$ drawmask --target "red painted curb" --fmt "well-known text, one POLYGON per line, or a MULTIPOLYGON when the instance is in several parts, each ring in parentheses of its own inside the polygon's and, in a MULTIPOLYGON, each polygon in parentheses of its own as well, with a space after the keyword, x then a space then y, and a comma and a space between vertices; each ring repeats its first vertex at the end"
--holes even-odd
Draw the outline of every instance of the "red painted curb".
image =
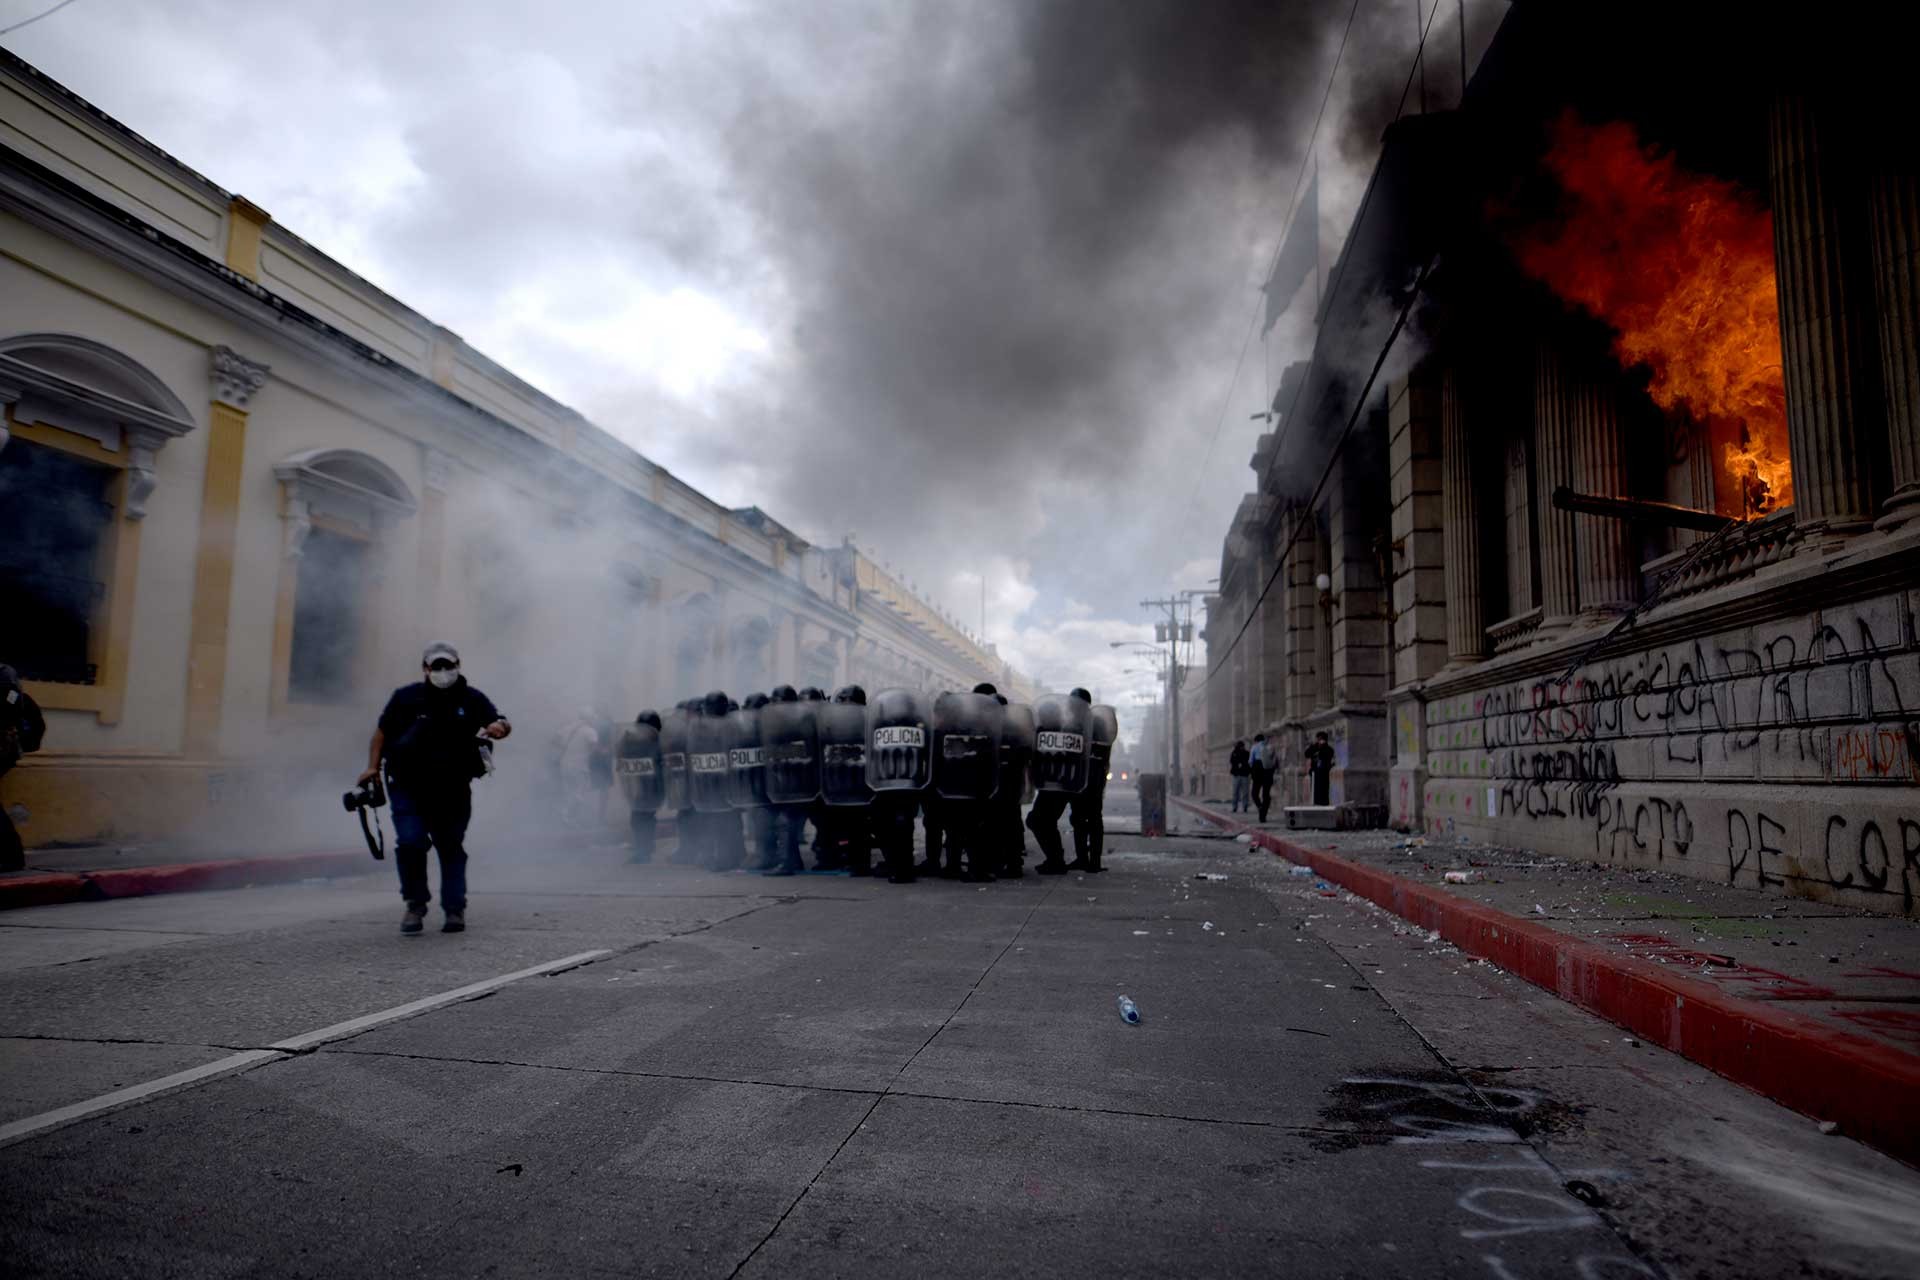
POLYGON ((72 873, 53 873, 0 880, 0 910, 83 901, 197 890, 232 888, 312 878, 328 878, 361 874, 379 864, 364 854, 333 852, 270 857, 256 857, 72 873))
POLYGON ((189 891, 233 888, 311 878, 326 878, 364 874, 380 865, 367 855, 335 852, 270 857, 256 857, 99 871, 86 876, 99 897, 116 898, 189 891))
POLYGON ((58 904, 79 900, 87 896, 87 881, 80 875, 57 873, 45 873, 18 877, 0 881, 0 909, 58 904))
POLYGON ((1838 1122, 1842 1132, 1907 1161, 1920 1163, 1920 1055, 1906 1053, 1791 1011, 1758 1005, 1662 967, 1400 876, 1305 847, 1181 800, 1174 803, 1222 827, 1251 834, 1252 841, 1440 936, 1450 943, 1754 1091, 1812 1117, 1838 1122))

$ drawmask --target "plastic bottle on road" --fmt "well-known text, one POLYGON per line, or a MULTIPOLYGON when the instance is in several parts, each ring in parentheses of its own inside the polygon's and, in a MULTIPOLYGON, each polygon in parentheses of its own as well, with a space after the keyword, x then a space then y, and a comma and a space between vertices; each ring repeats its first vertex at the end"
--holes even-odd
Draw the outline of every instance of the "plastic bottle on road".
POLYGON ((1123 1020, 1130 1024, 1139 1024, 1141 1020, 1140 1014, 1137 1007, 1130 997, 1123 994, 1118 997, 1118 1007, 1119 1013, 1123 1020))

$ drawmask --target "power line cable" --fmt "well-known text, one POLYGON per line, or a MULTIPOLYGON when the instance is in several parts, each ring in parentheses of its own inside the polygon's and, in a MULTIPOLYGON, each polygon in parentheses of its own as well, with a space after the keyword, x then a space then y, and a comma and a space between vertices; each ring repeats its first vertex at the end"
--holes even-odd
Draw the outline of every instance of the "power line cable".
MULTIPOLYGON (((1360 5, 1360 0, 1354 0, 1316 115, 1305 154, 1296 173, 1296 178, 1281 225, 1281 235, 1271 255, 1263 279, 1270 280, 1279 255, 1284 248, 1287 228, 1291 225, 1306 172, 1314 159, 1317 139, 1334 84, 1360 5)), ((1237 357, 1232 376, 1223 398, 1223 405, 1199 465, 1195 470, 1195 482, 1187 504, 1189 511, 1193 512, 1207 465, 1232 407, 1233 394, 1256 328, 1262 316, 1262 307, 1257 302, 1237 357)))
MULTIPOLYGON (((1421 294, 1425 281, 1437 259, 1430 258, 1422 267, 1355 401, 1353 409, 1319 478, 1304 505, 1309 512, 1318 500, 1340 458, 1341 452, 1367 406, 1368 399, 1379 374, 1421 294)), ((1286 543, 1275 555, 1275 566, 1232 640, 1217 660, 1210 659, 1210 670, 1193 692, 1197 693, 1205 688, 1214 673, 1222 669, 1253 621, 1287 563, 1287 558, 1304 525, 1304 521, 1296 521, 1286 543)))
MULTIPOLYGON (((1310 381, 1310 377, 1302 377, 1279 423, 1279 436, 1268 462, 1256 486, 1256 492, 1266 487, 1283 452, 1282 447, 1295 420, 1300 398, 1310 381)), ((1429 34, 1441 0, 1435 0, 1415 51, 1415 57, 1396 110, 1396 122, 1404 113, 1404 107, 1429 34)), ((1327 295, 1336 295, 1351 260, 1344 248, 1336 264, 1334 276, 1327 286, 1327 295)), ((1348 237, 1361 225, 1375 189, 1370 182, 1350 225, 1348 237)), ((1318 360, 1317 346, 1313 359, 1318 360)))
POLYGON ((76 1, 74 0, 60 0, 50 8, 5 28, 0 28, 0 37, 6 36, 33 24, 56 13, 76 1))

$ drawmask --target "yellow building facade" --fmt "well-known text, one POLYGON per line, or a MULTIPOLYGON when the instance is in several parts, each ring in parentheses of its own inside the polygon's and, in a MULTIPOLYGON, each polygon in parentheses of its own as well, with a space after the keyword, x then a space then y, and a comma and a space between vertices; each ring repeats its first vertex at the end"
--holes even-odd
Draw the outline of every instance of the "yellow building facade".
POLYGON ((350 780, 384 696, 417 675, 422 645, 443 638, 518 727, 488 800, 504 818, 537 792, 545 733, 586 709, 617 719, 705 691, 905 676, 930 689, 1019 677, 852 546, 816 548, 756 508, 724 508, 275 223, 265 211, 209 181, 16 59, 0 54, 0 517, 0 660, 18 667, 48 716, 47 743, 0 782, 28 846, 182 835, 216 844, 295 843, 338 829, 320 808, 350 780))

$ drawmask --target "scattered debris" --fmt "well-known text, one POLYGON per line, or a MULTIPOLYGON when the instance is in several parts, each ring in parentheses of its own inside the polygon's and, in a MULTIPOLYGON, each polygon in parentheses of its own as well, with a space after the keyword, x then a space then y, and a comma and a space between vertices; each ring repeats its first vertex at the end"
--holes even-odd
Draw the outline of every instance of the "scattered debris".
POLYGON ((1533 908, 1534 913, 1541 915, 1545 915, 1548 914, 1546 909, 1542 904, 1536 903, 1533 908))
POLYGON ((1637 1038, 1631 1037, 1626 1037, 1623 1042, 1628 1046, 1637 1048, 1641 1046, 1641 1042, 1637 1038))
POLYGON ((503 1166, 496 1170, 496 1173, 511 1173, 517 1177, 521 1175, 523 1171, 523 1165, 519 1163, 514 1163, 503 1166))
POLYGON ((1119 1015, 1126 1022, 1131 1025, 1138 1025, 1142 1019, 1135 1002, 1128 996, 1123 994, 1118 996, 1117 1003, 1119 1015))
POLYGON ((1204 922, 1202 927, 1204 931, 1212 932, 1215 928, 1215 925, 1210 919, 1204 922))
POLYGON ((1838 1123, 1834 1121, 1829 1120, 1819 1122, 1818 1127, 1820 1133, 1831 1136, 1838 1134, 1840 1127, 1838 1123))
POLYGON ((1197 880, 1218 882, 1228 880, 1227 874, 1209 873, 1196 873, 1193 878, 1197 880))
POLYGON ((1132 932, 1133 936, 1150 936, 1150 932, 1146 930, 1134 930, 1132 932))
POLYGON ((1310 866, 1295 864, 1288 867, 1288 875, 1298 877, 1307 877, 1315 874, 1310 866))
POLYGON ((1252 838, 1251 833, 1243 833, 1235 837, 1236 842, 1244 844, 1251 844, 1252 838))
POLYGON ((1478 882, 1483 878, 1479 872, 1467 870, 1448 870, 1443 875, 1443 882, 1451 884, 1469 884, 1478 882))

